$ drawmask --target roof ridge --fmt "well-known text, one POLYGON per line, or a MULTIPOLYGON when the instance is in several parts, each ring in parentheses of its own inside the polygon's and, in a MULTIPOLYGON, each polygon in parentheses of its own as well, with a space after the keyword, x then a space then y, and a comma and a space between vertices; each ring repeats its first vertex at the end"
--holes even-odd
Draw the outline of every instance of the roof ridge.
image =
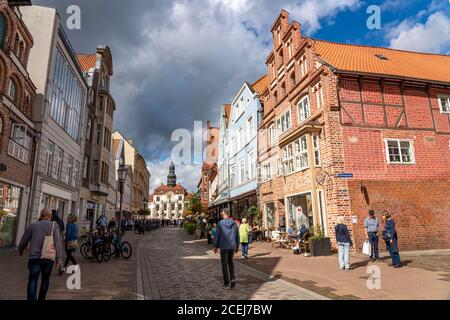
POLYGON ((352 44, 333 41, 318 39, 310 37, 308 38, 316 42, 324 42, 336 44, 340 45, 344 45, 358 47, 364 47, 369 48, 382 49, 396 51, 400 52, 411 53, 427 55, 450 57, 450 55, 439 53, 435 53, 423 52, 415 51, 400 49, 390 48, 379 46, 368 45, 358 44, 352 44))
POLYGON ((252 87, 264 78, 268 76, 268 74, 265 74, 263 75, 251 84, 252 87))

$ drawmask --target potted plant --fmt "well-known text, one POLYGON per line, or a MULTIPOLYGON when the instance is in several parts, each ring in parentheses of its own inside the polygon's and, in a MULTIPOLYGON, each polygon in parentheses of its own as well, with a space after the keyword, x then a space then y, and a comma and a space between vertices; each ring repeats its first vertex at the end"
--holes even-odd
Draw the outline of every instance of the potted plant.
POLYGON ((309 246, 311 255, 314 256, 327 256, 331 255, 331 242, 330 238, 324 236, 322 231, 322 227, 319 225, 317 225, 313 233, 313 236, 309 238, 308 243, 309 241, 309 246))

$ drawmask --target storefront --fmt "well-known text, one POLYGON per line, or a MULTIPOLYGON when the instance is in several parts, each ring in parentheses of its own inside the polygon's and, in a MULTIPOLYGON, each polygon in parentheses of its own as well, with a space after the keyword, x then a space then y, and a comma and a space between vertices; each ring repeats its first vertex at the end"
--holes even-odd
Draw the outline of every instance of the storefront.
POLYGON ((19 211, 20 213, 20 205, 23 191, 22 188, 16 187, 7 183, 0 181, 0 248, 14 245, 17 230, 19 211))

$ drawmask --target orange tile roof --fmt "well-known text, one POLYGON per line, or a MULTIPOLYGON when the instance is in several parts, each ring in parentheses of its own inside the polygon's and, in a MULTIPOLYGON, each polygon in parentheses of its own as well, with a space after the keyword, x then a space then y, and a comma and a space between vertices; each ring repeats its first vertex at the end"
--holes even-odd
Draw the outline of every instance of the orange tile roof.
POLYGON ((82 69, 85 72, 92 68, 94 68, 96 64, 97 56, 96 54, 77 54, 77 58, 82 69))
POLYGON ((450 55, 423 53, 378 47, 336 43, 316 39, 312 39, 315 43, 316 52, 322 60, 330 64, 341 71, 346 71, 379 75, 384 75, 421 80, 425 80, 450 83, 450 55), (381 55, 387 58, 387 60, 376 57, 376 55, 381 55))
POLYGON ((269 85, 270 80, 268 75, 264 75, 251 85, 254 90, 259 94, 262 95, 268 87, 269 85))

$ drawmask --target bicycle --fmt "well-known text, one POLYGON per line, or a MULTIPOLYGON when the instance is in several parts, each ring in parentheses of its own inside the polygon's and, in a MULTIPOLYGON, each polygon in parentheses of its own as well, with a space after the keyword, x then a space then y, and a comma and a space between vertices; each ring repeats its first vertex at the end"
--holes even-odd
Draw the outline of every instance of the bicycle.
POLYGON ((124 259, 128 259, 131 257, 132 253, 132 247, 130 243, 126 241, 122 241, 123 235, 122 233, 115 233, 112 242, 114 252, 113 250, 110 254, 110 256, 115 255, 118 257, 120 254, 124 259))
POLYGON ((82 244, 80 248, 80 252, 83 257, 88 260, 96 259, 100 263, 104 261, 108 262, 111 256, 111 237, 105 236, 101 236, 96 233, 89 233, 86 242, 82 244))

